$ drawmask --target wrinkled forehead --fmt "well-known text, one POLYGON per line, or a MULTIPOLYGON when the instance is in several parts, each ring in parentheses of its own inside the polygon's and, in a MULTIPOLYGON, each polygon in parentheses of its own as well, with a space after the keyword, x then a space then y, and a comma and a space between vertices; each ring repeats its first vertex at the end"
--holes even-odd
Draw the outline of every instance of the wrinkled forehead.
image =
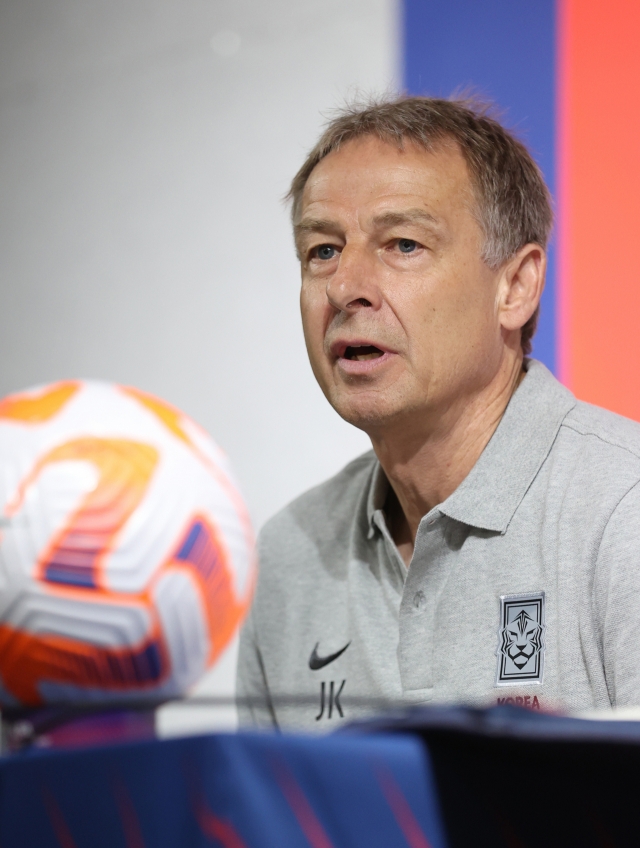
POLYGON ((378 205, 400 204, 410 200, 412 206, 417 202, 428 206, 433 212, 448 216, 459 214, 477 215, 477 201, 468 165, 457 142, 449 138, 437 140, 430 150, 410 140, 404 140, 402 145, 384 141, 374 136, 363 136, 349 140, 320 160, 307 178, 293 222, 298 223, 304 216, 332 206, 348 207, 374 211, 378 205))

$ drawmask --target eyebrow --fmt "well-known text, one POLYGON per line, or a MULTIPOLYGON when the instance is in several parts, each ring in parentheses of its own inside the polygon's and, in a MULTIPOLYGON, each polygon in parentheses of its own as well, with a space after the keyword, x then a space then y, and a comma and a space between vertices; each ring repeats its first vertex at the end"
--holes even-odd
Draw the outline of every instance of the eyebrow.
MULTIPOLYGON (((424 223, 437 227, 441 226, 439 220, 427 211, 419 208, 400 211, 386 211, 374 217, 373 223, 377 230, 405 224, 424 223)), ((296 242, 300 236, 310 233, 332 233, 340 231, 340 226, 335 222, 328 219, 304 218, 294 226, 294 233, 296 242)))
POLYGON ((297 242, 299 236, 310 233, 318 232, 323 233, 331 233, 336 232, 340 229, 338 224, 330 220, 326 219, 305 218, 294 225, 294 235, 297 242))
POLYGON ((384 212, 374 218, 373 221, 375 227, 381 229, 407 224, 423 223, 439 228, 441 222, 435 217, 424 209, 415 208, 401 211, 391 211, 384 212))

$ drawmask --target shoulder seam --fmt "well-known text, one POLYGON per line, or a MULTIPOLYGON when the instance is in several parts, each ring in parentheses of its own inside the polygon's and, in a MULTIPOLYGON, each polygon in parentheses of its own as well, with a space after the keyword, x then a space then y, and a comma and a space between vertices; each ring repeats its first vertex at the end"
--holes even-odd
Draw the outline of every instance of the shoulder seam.
MULTIPOLYGON (((358 481, 370 473, 377 460, 373 451, 368 451, 354 458, 335 474, 331 477, 313 486, 300 494, 282 507, 265 521, 258 534, 258 546, 265 540, 265 531, 271 532, 271 526, 282 520, 287 520, 297 509, 307 506, 322 495, 322 503, 326 505, 336 503, 336 498, 329 500, 326 493, 331 486, 335 486, 338 479, 350 468, 346 483, 342 486, 341 493, 347 487, 351 488, 358 481)), ((361 487, 357 490, 361 492, 361 487)))
POLYGON ((582 429, 573 422, 568 422, 565 417, 561 425, 566 427, 581 435, 588 436, 592 436, 604 443, 609 445, 626 451, 640 460, 640 446, 637 450, 626 444, 624 444, 620 441, 605 437, 605 436, 591 429, 582 429))

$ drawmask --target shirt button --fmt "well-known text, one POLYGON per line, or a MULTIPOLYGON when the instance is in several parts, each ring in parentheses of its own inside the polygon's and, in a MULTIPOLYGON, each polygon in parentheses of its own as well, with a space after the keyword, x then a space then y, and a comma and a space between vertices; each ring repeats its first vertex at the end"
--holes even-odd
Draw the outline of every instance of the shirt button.
POLYGON ((424 593, 421 589, 414 595, 413 602, 414 607, 417 611, 421 611, 424 607, 426 603, 426 598, 424 593))

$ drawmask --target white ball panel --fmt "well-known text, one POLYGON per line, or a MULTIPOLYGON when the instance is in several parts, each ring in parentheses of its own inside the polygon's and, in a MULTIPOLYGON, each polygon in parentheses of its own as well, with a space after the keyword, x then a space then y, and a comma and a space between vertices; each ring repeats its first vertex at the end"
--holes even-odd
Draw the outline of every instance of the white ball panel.
POLYGON ((5 621, 16 628, 34 634, 53 634, 104 647, 117 647, 136 646, 148 636, 151 623, 149 612, 140 605, 127 605, 120 603, 101 603, 98 599, 85 601, 48 593, 35 587, 31 590, 19 593, 5 615, 5 621))
POLYGON ((22 563, 26 574, 33 574, 35 562, 48 548, 54 535, 62 529, 87 495, 95 489, 99 475, 92 463, 77 461, 65 461, 51 464, 44 468, 34 483, 26 488, 23 501, 19 509, 9 519, 5 537, 14 536, 16 545, 22 552, 22 563))
POLYGON ((154 591, 154 598, 165 636, 171 658, 174 679, 180 691, 183 691, 195 682, 206 670, 210 643, 206 623, 198 593, 188 575, 180 570, 172 570, 160 579, 154 591))

